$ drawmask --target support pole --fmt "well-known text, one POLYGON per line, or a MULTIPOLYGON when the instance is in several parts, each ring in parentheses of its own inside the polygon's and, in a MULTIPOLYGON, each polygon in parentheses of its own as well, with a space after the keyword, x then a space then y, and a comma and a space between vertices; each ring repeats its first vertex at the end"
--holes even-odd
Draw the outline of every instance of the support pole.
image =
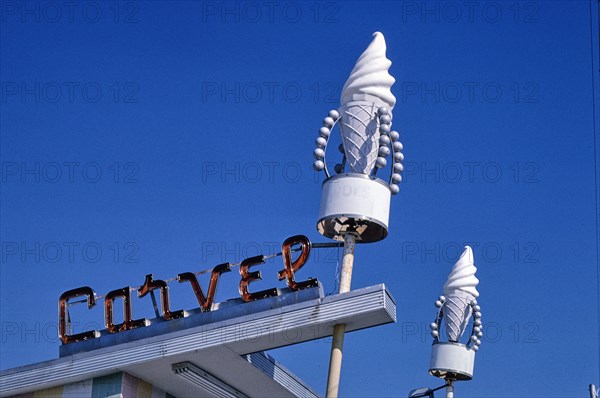
MULTIPOLYGON (((337 398, 338 394, 341 368, 343 346, 344 342, 345 324, 338 324, 334 326, 327 385, 326 398, 337 398)), ((353 233, 348 233, 344 235, 344 249, 340 279, 339 293, 345 293, 350 291, 354 257, 354 249, 356 237, 353 233)))
POLYGON ((454 398, 454 388, 453 386, 454 380, 448 380, 448 383, 446 387, 446 398, 454 398))

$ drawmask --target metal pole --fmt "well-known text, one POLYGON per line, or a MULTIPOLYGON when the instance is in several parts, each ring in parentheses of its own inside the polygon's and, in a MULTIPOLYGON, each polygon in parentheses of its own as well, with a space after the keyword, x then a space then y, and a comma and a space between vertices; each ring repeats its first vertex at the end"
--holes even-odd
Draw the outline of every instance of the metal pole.
MULTIPOLYGON (((332 343, 328 376, 326 395, 327 398, 337 398, 340 378, 345 328, 345 324, 338 324, 334 326, 332 343)), ((354 256, 354 249, 356 238, 353 233, 347 233, 344 237, 344 249, 340 279, 339 293, 344 293, 350 291, 354 256)))
POLYGON ((446 387, 446 398, 454 398, 454 388, 453 386, 454 380, 448 380, 448 383, 446 387))

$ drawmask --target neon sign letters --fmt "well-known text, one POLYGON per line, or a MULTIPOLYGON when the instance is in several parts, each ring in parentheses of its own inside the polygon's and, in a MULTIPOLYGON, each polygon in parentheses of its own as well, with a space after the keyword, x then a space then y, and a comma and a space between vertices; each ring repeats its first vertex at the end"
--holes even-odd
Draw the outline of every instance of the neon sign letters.
MULTIPOLYGON (((109 333, 116 333, 147 326, 146 318, 133 319, 131 287, 125 287, 108 292, 104 298, 104 312, 105 330, 109 333), (114 324, 114 301, 121 298, 123 302, 123 322, 114 324)), ((317 286, 318 282, 315 278, 300 282, 295 281, 295 273, 302 268, 309 258, 312 244, 305 235, 297 235, 286 239, 282 245, 283 269, 278 272, 278 281, 285 279, 288 287, 294 291, 317 286), (293 261, 292 254, 295 250, 300 252, 297 258, 293 261)), ((74 334, 68 334, 68 310, 69 300, 79 297, 85 297, 89 309, 95 306, 98 297, 91 287, 85 286, 63 292, 59 300, 59 336, 63 344, 67 344, 100 337, 100 331, 92 330, 74 334)), ((176 278, 179 283, 189 283, 202 311, 211 311, 219 280, 222 274, 230 272, 232 267, 232 263, 224 263, 216 266, 212 269, 206 295, 198 281, 196 274, 189 272, 179 273, 176 278)), ((239 266, 240 279, 239 286, 239 294, 244 302, 249 302, 279 295, 278 290, 274 288, 251 293, 249 287, 252 282, 263 279, 260 271, 250 271, 250 269, 264 263, 266 258, 263 254, 242 260, 239 266)), ((169 288, 167 282, 163 280, 154 280, 152 273, 145 276, 144 284, 136 290, 138 298, 142 298, 155 290, 159 290, 160 296, 162 318, 168 321, 174 319, 181 318, 186 315, 183 310, 171 310, 169 299, 169 288)))

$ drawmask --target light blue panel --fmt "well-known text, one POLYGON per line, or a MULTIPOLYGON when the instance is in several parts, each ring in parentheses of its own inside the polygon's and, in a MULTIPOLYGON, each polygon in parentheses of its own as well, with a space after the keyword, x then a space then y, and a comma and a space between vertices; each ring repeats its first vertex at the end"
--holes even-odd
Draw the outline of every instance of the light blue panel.
POLYGON ((121 393, 122 389, 123 374, 124 373, 120 372, 115 374, 110 375, 96 378, 93 379, 92 391, 91 398, 104 398, 121 393))

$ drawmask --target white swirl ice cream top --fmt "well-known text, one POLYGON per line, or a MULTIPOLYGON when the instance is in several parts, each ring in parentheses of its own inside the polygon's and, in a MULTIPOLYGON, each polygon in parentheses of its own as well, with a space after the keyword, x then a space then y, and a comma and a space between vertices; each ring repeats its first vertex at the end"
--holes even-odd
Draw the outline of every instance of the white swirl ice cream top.
POLYGON ((359 58, 352 71, 342 90, 341 101, 342 106, 354 101, 361 101, 374 102, 382 106, 386 105, 391 111, 395 104, 396 100, 391 91, 391 87, 396 80, 388 72, 391 62, 386 56, 386 43, 383 34, 379 32, 375 32, 371 43, 359 58))
POLYGON ((479 296, 476 286, 478 285, 479 281, 475 275, 477 269, 474 264, 472 250, 470 246, 465 246, 465 249, 461 256, 452 269, 444 286, 444 294, 448 295, 455 294, 459 294, 462 292, 469 294, 475 298, 479 296))

